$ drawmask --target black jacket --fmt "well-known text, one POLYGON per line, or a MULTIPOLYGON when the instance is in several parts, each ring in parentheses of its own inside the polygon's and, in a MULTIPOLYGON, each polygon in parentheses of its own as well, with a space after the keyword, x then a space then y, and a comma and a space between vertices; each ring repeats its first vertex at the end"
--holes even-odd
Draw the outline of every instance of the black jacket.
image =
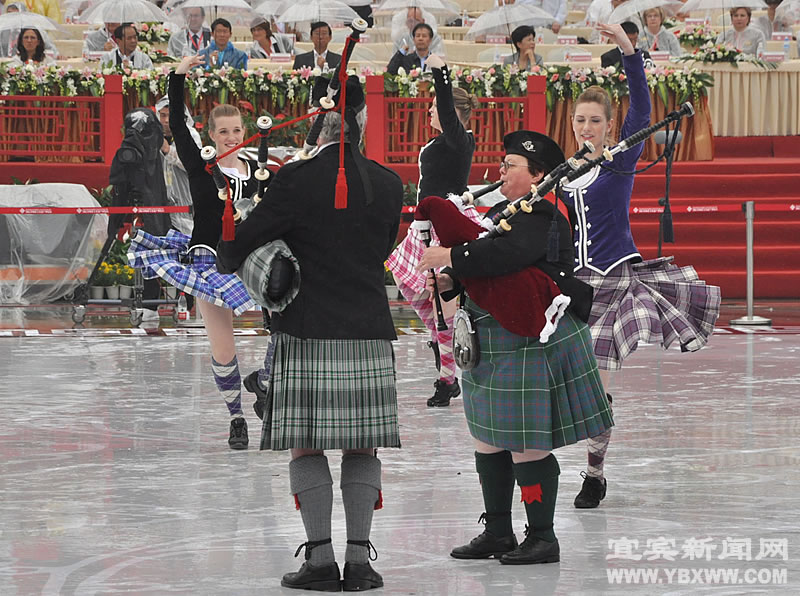
MULTIPOLYGON (((601 64, 602 68, 607 68, 610 66, 614 66, 621 65, 622 60, 620 48, 616 47, 601 55, 601 64)), ((642 55, 643 60, 650 60, 650 56, 648 52, 643 50, 642 55)))
MULTIPOLYGON (((552 278, 561 291, 572 299, 569 310, 586 323, 591 309, 593 292, 590 286, 573 276, 574 249, 571 224, 564 216, 557 214, 559 251, 557 262, 551 263, 547 261, 548 235, 555 207, 553 203, 546 199, 534 203, 531 214, 519 213, 510 220, 511 230, 495 238, 482 238, 451 249, 452 269, 446 272, 457 277, 493 277, 516 272, 534 265, 552 278)), ((509 201, 504 201, 494 206, 488 213, 489 217, 507 206, 509 201)))
MULTIPOLYGON (((219 241, 222 230, 222 217, 225 204, 219 198, 212 176, 206 172, 204 160, 200 157, 200 150, 191 136, 187 126, 184 108, 184 83, 185 75, 177 75, 172 72, 169 76, 169 123, 178 155, 187 173, 194 210, 194 225, 190 246, 202 244, 213 249, 219 241)), ((258 164, 252 160, 241 160, 247 163, 251 174, 248 180, 228 177, 234 202, 242 197, 249 197, 256 192, 258 183, 253 176, 258 164)))
POLYGON ((397 75, 399 67, 403 67, 406 72, 409 72, 412 68, 417 68, 421 66, 421 60, 417 53, 414 51, 404 55, 398 50, 392 57, 387 66, 387 72, 393 75, 397 75))
POLYGON ((289 163, 277 172, 263 200, 237 228, 235 242, 220 242, 217 254, 217 265, 221 272, 235 272, 251 252, 272 240, 284 239, 298 260, 301 279, 299 293, 285 311, 273 317, 273 326, 280 331, 299 338, 336 339, 396 339, 384 284, 384 262, 393 248, 399 225, 403 191, 400 179, 396 174, 373 161, 365 160, 364 167, 372 183, 374 201, 366 206, 363 188, 354 159, 346 145, 345 164, 348 187, 348 205, 346 209, 335 209, 334 200, 339 158, 339 143, 323 149, 314 159, 289 163))
MULTIPOLYGON (((302 67, 314 68, 317 66, 314 60, 314 50, 308 52, 296 55, 293 65, 293 69, 298 69, 302 67)), ((325 57, 328 66, 331 70, 340 64, 341 60, 341 55, 328 50, 325 57)))
POLYGON ((439 196, 445 199, 448 193, 459 194, 467 190, 467 184, 476 143, 472 133, 466 131, 455 111, 448 68, 432 69, 437 100, 437 111, 443 132, 426 145, 420 156, 420 177, 418 187, 418 196, 420 200, 428 196, 439 196))

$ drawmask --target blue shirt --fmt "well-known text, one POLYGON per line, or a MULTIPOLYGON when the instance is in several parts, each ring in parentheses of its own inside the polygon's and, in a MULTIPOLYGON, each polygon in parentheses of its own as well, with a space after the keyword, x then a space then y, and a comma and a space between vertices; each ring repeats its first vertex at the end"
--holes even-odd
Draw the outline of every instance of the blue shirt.
POLYGON ((235 48, 232 43, 228 42, 227 46, 223 49, 219 49, 215 41, 212 41, 208 47, 201 50, 196 55, 201 56, 206 60, 206 70, 213 68, 219 68, 226 65, 231 68, 246 69, 248 62, 248 57, 246 53, 235 48), (216 64, 212 64, 211 55, 214 51, 218 52, 217 60, 216 64))

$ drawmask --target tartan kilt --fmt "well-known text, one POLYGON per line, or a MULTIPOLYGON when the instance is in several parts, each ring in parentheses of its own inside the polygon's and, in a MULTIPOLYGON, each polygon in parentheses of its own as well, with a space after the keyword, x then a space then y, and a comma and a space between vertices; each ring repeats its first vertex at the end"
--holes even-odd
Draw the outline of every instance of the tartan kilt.
POLYGON ((659 344, 666 350, 674 341, 678 341, 682 351, 696 351, 705 345, 712 333, 720 311, 721 295, 719 287, 706 284, 691 266, 678 267, 672 263, 674 257, 663 257, 636 263, 624 262, 614 268, 606 275, 584 268, 577 271, 575 276, 594 287, 594 297, 589 322, 597 363, 602 370, 618 370, 624 359, 637 348, 639 342, 659 344))
POLYGON ((195 297, 221 307, 230 308, 237 316, 248 310, 260 309, 250 297, 245 287, 236 275, 218 273, 216 267, 216 256, 214 252, 202 246, 198 246, 189 250, 190 237, 174 230, 170 230, 165 237, 154 236, 138 229, 131 242, 127 255, 131 267, 140 268, 144 277, 148 279, 159 277, 178 289, 195 297))
POLYGON ((249 294, 260 306, 267 309, 271 312, 281 312, 289 305, 299 292, 300 282, 300 272, 299 263, 284 240, 276 240, 263 245, 251 253, 244 261, 237 272, 249 294), (269 298, 267 291, 274 262, 280 257, 286 257, 292 262, 294 273, 291 286, 287 292, 276 301, 269 298))
POLYGON ((551 450, 599 435, 613 426, 613 419, 592 351, 591 337, 587 326, 568 312, 564 314, 555 332, 544 345, 536 338, 519 336, 506 330, 484 310, 469 302, 468 309, 476 321, 479 337, 481 356, 477 367, 463 372, 464 408, 470 434, 480 441, 499 448, 518 452, 528 449, 551 450))
POLYGON ((284 333, 277 333, 273 338, 275 349, 270 389, 272 409, 265 414, 261 438, 261 449, 282 450, 293 448, 320 449, 351 449, 389 447, 400 447, 397 407, 396 380, 394 353, 390 340, 300 339, 284 333))

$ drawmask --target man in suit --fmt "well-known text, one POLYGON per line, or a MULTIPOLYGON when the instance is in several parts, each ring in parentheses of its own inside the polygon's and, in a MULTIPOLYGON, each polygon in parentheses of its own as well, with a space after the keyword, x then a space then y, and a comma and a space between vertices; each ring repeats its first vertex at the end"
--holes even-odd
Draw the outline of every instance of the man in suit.
MULTIPOLYGON (((615 48, 601 55, 601 65, 604 69, 610 66, 615 66, 621 68, 621 53, 618 47, 615 48)), ((638 41, 639 29, 635 23, 628 21, 621 23, 622 28, 635 48, 638 41)), ((648 52, 644 50, 642 52, 646 67, 652 67, 653 63, 648 52)))
POLYGON ((430 48, 433 37, 433 31, 429 24, 423 23, 418 23, 413 30, 413 39, 415 48, 414 52, 406 53, 401 49, 394 54, 387 66, 387 72, 394 75, 398 74, 398 70, 401 66, 407 72, 414 68, 419 68, 424 69, 425 62, 431 53, 430 48))
MULTIPOLYGON (((298 572, 284 574, 281 585, 288 588, 333 591, 364 590, 384 586, 381 576, 370 567, 369 556, 374 548, 369 540, 374 509, 381 508, 381 465, 376 448, 399 447, 394 370, 391 342, 396 336, 384 287, 384 262, 393 248, 399 225, 403 191, 401 180, 394 172, 361 155, 358 147, 366 119, 363 90, 356 76, 347 79, 344 131, 338 110, 325 114, 316 157, 283 165, 272 181, 264 198, 236 229, 234 241, 219 243, 216 261, 221 272, 238 271, 252 251, 278 238, 286 242, 298 262, 301 278, 298 295, 282 312, 273 314, 275 350, 270 402, 265 410, 261 449, 291 449, 288 479, 307 534, 305 562, 298 572), (333 487, 325 449, 342 449, 340 485, 346 520, 347 542, 342 580, 331 542, 333 487), (347 139, 343 149, 345 189, 338 178, 341 134, 347 139)), ((318 76, 313 96, 323 96, 328 81, 318 76)))
POLYGON ((320 21, 311 24, 311 39, 314 47, 312 51, 300 54, 295 57, 293 69, 298 69, 303 67, 314 68, 320 68, 323 72, 336 67, 341 62, 341 55, 333 52, 327 49, 332 37, 332 32, 330 26, 325 22, 320 21))
POLYGON ((193 55, 206 48, 211 43, 211 31, 208 27, 204 27, 205 15, 205 10, 201 7, 183 8, 187 26, 172 33, 168 42, 167 51, 168 55, 179 59, 184 56, 193 55))

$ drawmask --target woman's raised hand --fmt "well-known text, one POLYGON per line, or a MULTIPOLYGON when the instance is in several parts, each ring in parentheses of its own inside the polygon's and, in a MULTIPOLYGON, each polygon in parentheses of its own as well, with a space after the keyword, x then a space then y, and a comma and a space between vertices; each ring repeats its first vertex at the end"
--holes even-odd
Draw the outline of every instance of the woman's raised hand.
POLYGON ((426 64, 431 68, 435 68, 440 69, 447 65, 446 64, 442 57, 435 54, 431 54, 426 60, 426 64))
POLYGON ((195 55, 190 56, 185 56, 176 68, 175 71, 176 74, 184 74, 188 73, 191 69, 205 64, 205 60, 203 56, 195 55))
POLYGON ((624 55, 632 55, 635 51, 635 50, 630 40, 620 24, 597 24, 595 28, 602 34, 609 38, 611 43, 615 43, 624 55))

